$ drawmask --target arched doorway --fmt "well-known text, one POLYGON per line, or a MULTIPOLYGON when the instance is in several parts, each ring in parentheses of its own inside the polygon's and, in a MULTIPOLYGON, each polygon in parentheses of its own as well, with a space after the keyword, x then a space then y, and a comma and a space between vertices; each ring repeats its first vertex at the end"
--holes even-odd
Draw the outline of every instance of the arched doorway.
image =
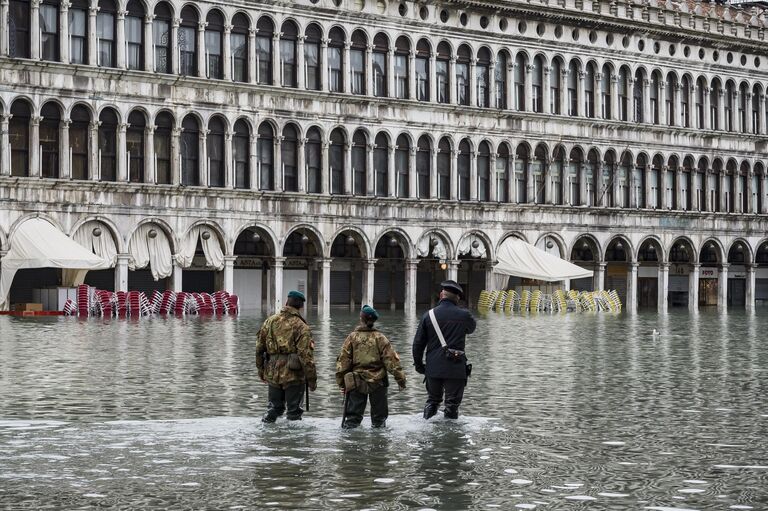
POLYGON ((235 258, 233 273, 234 287, 233 285, 234 294, 238 296, 241 309, 265 311, 270 309, 272 288, 270 284, 271 274, 275 264, 275 245, 271 235, 263 228, 256 226, 251 226, 241 231, 235 242, 233 253, 235 258))
POLYGON ((223 273, 224 265, 224 241, 216 228, 208 224, 199 224, 190 228, 180 241, 180 249, 176 257, 179 264, 184 270, 182 285, 182 292, 210 293, 224 289, 223 273))
POLYGON ((623 304, 628 304, 627 293, 630 286, 628 279, 629 277, 629 269, 631 262, 631 255, 629 242, 625 239, 621 237, 614 237, 608 244, 605 254, 605 289, 616 290, 623 304))
POLYGON ((419 261, 417 269, 417 281, 416 300, 417 306, 427 306, 431 307, 436 304, 439 293, 439 284, 451 274, 455 277, 455 269, 451 268, 449 273, 449 264, 456 264, 448 261, 450 257, 448 239, 440 232, 432 231, 423 235, 417 245, 417 254, 419 261))
POLYGON ((173 254, 175 249, 172 234, 157 223, 151 222, 140 225, 133 233, 128 244, 129 261, 128 290, 144 291, 149 297, 154 290, 162 291, 168 290, 181 291, 181 283, 171 278, 174 274, 174 267, 173 254))
POLYGON ((336 236, 331 246, 331 272, 330 303, 332 307, 339 306, 348 306, 351 312, 357 310, 362 304, 364 298, 366 270, 363 263, 366 258, 365 244, 358 232, 350 230, 344 230, 336 236))
POLYGON ((721 252, 718 244, 712 240, 708 240, 703 245, 699 253, 699 262, 701 266, 700 272, 699 295, 699 306, 712 306, 725 304, 725 300, 720 300, 720 288, 726 284, 720 282, 721 273, 720 268, 722 260, 721 252))
POLYGON ((579 291, 592 291, 602 287, 601 275, 602 273, 599 263, 600 252, 596 242, 591 236, 582 236, 576 239, 571 251, 571 262, 583 268, 594 271, 593 277, 589 277, 571 280, 570 288, 579 291))
POLYGON ((663 251, 659 241, 653 238, 648 238, 639 246, 637 258, 639 264, 638 268, 637 283, 637 302, 638 308, 658 308, 660 303, 659 296, 659 267, 663 257, 663 251))
POLYGON ((458 244, 457 249, 459 262, 458 271, 458 281, 464 289, 464 298, 468 307, 472 308, 476 305, 481 292, 492 288, 492 254, 485 236, 476 230, 465 235, 458 244))
POLYGON ((669 307, 689 307, 689 309, 695 309, 697 304, 693 302, 694 297, 692 292, 698 283, 691 280, 695 278, 698 280, 698 276, 694 270, 693 265, 695 255, 695 251, 691 243, 686 239, 682 238, 673 242, 668 255, 669 267, 668 288, 668 303, 669 307))
MULTIPOLYGON (((272 275, 273 285, 268 286, 268 293, 275 293, 270 303, 282 303, 285 298, 284 294, 291 290, 296 290, 304 293, 306 297, 305 309, 309 310, 315 303, 320 307, 323 303, 323 297, 321 293, 323 276, 322 272, 326 269, 323 259, 322 241, 316 233, 309 227, 296 227, 287 237, 284 243, 282 251, 283 259, 276 261, 275 271, 272 275)), ((330 273, 330 264, 326 270, 330 273)))
POLYGON ((388 232, 380 238, 375 248, 374 257, 376 261, 375 268, 373 299, 375 307, 394 309, 405 308, 406 300, 406 271, 407 241, 399 232, 388 232))
POLYGON ((763 241, 757 248, 755 260, 755 299, 757 304, 763 304, 768 303, 768 241, 763 241))
POLYGON ((751 264, 751 256, 749 248, 744 241, 738 240, 732 244, 729 250, 727 259, 728 265, 727 298, 727 306, 745 307, 747 296, 747 266, 751 264))

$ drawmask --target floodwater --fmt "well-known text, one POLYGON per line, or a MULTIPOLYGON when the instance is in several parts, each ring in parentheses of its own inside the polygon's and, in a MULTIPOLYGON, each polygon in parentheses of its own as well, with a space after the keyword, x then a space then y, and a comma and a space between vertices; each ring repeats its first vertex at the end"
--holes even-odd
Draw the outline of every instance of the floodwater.
POLYGON ((254 370, 254 336, 262 318, 256 316, 133 320, 0 318, 0 509, 398 509, 684 510, 768 509, 768 342, 768 309, 752 314, 743 311, 624 315, 505 316, 493 314, 479 320, 477 332, 468 342, 468 352, 475 366, 458 422, 420 419, 425 392, 408 359, 415 320, 398 313, 385 313, 379 323, 403 356, 409 379, 405 392, 390 388, 390 418, 386 430, 371 430, 367 419, 356 432, 339 429, 342 398, 333 382, 333 366, 340 344, 356 318, 347 312, 335 312, 329 322, 309 317, 315 335, 320 382, 303 422, 261 425, 266 393, 254 370))

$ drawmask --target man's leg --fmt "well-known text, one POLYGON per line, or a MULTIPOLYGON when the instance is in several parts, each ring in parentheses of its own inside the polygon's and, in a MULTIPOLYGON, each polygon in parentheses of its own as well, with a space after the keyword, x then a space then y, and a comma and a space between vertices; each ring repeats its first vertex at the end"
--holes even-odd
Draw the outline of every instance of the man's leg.
POLYGON ((458 419, 458 410, 463 398, 463 395, 466 382, 464 379, 444 379, 445 391, 445 403, 444 416, 449 419, 458 419))
POLYGON ((386 424, 386 420, 388 417, 388 409, 387 388, 383 385, 371 393, 369 395, 371 406, 371 418, 373 428, 384 427, 386 424))
POLYGON ((443 398, 443 380, 438 378, 434 378, 426 377, 426 387, 428 396, 424 411, 423 417, 427 420, 436 414, 439 406, 443 398))
POLYGON ((304 411, 301 406, 304 395, 305 386, 303 382, 298 384, 288 386, 285 390, 285 395, 287 411, 286 416, 288 420, 301 420, 304 411))
POLYGON ((282 415, 285 410, 285 392, 280 386, 274 386, 270 384, 268 387, 268 405, 267 410, 262 419, 262 422, 269 423, 274 423, 278 417, 282 415))
POLYGON ((366 406, 368 395, 352 390, 347 393, 346 400, 346 416, 342 425, 343 428, 348 429, 357 428, 362 421, 366 406))

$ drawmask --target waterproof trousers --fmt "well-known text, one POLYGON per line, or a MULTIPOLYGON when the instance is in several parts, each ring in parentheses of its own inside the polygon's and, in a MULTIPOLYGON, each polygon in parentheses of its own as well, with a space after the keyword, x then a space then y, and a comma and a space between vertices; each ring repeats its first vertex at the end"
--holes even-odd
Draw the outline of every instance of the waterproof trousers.
POLYGON ((387 387, 381 386, 369 394, 364 394, 353 390, 348 392, 346 398, 346 415, 342 427, 346 429, 350 429, 358 427, 362 421, 368 399, 370 400, 371 408, 371 422, 373 427, 384 427, 388 416, 387 387))
POLYGON ((267 410, 261 422, 272 423, 287 410, 287 420, 300 420, 304 411, 301 407, 301 403, 304 395, 305 386, 304 383, 301 383, 289 386, 284 389, 278 386, 269 385, 268 396, 268 405, 267 410))
POLYGON ((445 398, 444 417, 450 419, 458 419, 458 410, 463 398, 464 389, 466 384, 466 379, 452 379, 434 378, 426 377, 426 385, 428 396, 424 412, 424 418, 428 419, 437 413, 439 405, 445 398))

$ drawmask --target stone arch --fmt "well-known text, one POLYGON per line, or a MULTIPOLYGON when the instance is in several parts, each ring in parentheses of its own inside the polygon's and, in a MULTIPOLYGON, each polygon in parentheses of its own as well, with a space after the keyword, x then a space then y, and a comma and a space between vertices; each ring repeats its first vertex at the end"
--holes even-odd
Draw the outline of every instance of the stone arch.
POLYGON ((741 247, 744 252, 744 262, 739 264, 752 264, 755 260, 755 254, 750 243, 746 239, 742 237, 738 237, 732 241, 728 249, 726 261, 730 263, 731 255, 731 251, 738 250, 738 247, 741 247))
POLYGON ((685 251, 688 255, 688 264, 693 264, 698 259, 695 248, 695 244, 688 236, 682 235, 674 238, 666 251, 665 257, 668 262, 686 263, 686 261, 679 261, 680 255, 684 255, 675 252, 685 249, 685 251))
POLYGON ((604 251, 598 239, 593 235, 589 233, 583 233, 577 235, 569 247, 568 251, 569 259, 573 259, 574 250, 580 248, 585 243, 593 245, 588 247, 592 253, 594 263, 602 263, 604 251))
POLYGON ((373 256, 370 240, 363 230, 358 227, 350 225, 345 225, 335 231, 333 235, 329 239, 329 244, 327 248, 329 254, 332 245, 339 236, 347 232, 351 233, 356 240, 361 252, 361 257, 365 259, 371 259, 373 256))
POLYGON ((249 221, 240 224, 233 232, 233 237, 229 240, 231 244, 227 246, 227 254, 234 255, 235 245, 239 237, 247 230, 257 229, 267 235, 268 244, 267 245, 271 254, 273 257, 276 253, 278 241, 274 232, 268 225, 249 221))
POLYGON ((637 245, 637 250, 634 255, 634 261, 640 261, 640 252, 645 244, 648 243, 654 247, 658 261, 658 263, 662 263, 666 262, 666 253, 664 249, 664 244, 658 236, 654 235, 647 235, 641 239, 637 245))
POLYGON ((605 247, 605 251, 603 255, 603 261, 608 262, 608 252, 615 243, 621 242, 625 246, 624 251, 627 256, 627 262, 636 262, 636 255, 635 248, 628 236, 621 234, 615 234, 606 241, 605 247))
POLYGON ((400 245, 406 259, 410 259, 414 258, 414 252, 413 243, 406 231, 398 227, 390 227, 381 232, 372 242, 372 247, 375 249, 384 237, 394 234, 399 239, 400 245))
POLYGON ((455 259, 455 255, 456 253, 451 238, 448 233, 443 230, 439 228, 433 228, 423 231, 419 238, 419 242, 425 238, 434 236, 440 239, 444 243, 446 250, 446 260, 451 260, 455 259))
POLYGON ((135 234, 139 227, 146 224, 153 224, 160 228, 166 235, 171 246, 171 250, 173 254, 177 253, 179 245, 179 241, 173 229, 166 221, 156 217, 148 217, 138 222, 131 231, 126 239, 129 241, 135 234))
MULTIPOLYGON (((548 251, 556 247, 557 247, 558 256, 562 259, 566 259, 566 243, 559 233, 551 232, 545 232, 540 234, 534 245, 538 248, 543 245, 545 251, 548 251), (553 246, 549 247, 549 243, 553 243, 553 246)), ((505 239, 509 238, 508 235, 505 239)))
POLYGON ((217 222, 209 219, 202 219, 194 222, 186 229, 184 231, 180 239, 181 240, 185 239, 192 229, 199 227, 206 227, 213 231, 219 240, 220 246, 225 255, 231 255, 230 253, 226 252, 228 245, 226 236, 223 230, 217 222))
POLYGON ((457 257, 461 257, 458 253, 461 249, 463 242, 473 236, 481 242, 485 246, 486 254, 483 259, 489 261, 495 261, 496 256, 495 251, 490 239, 486 233, 478 229, 472 229, 472 230, 465 232, 460 238, 456 245, 457 249, 457 257))
POLYGON ((328 251, 326 249, 326 243, 320 231, 313 225, 302 223, 303 224, 298 224, 289 229, 279 240, 277 244, 279 249, 278 254, 283 257, 286 244, 287 241, 292 234, 300 231, 305 234, 314 245, 317 250, 318 254, 324 257, 328 257, 328 251))
POLYGON ((704 239, 698 248, 697 253, 697 262, 702 263, 702 255, 704 250, 712 250, 717 260, 716 263, 709 262, 712 264, 722 264, 726 259, 727 253, 721 241, 715 237, 711 237, 704 239))
POLYGON ((101 215, 91 215, 81 219, 74 224, 70 231, 69 236, 73 237, 76 232, 83 226, 89 222, 97 222, 103 225, 110 233, 117 247, 118 253, 126 253, 127 249, 127 243, 120 233, 120 232, 115 223, 110 219, 101 215))
POLYGON ((41 218, 49 222, 58 229, 64 233, 66 233, 66 231, 61 223, 55 218, 47 213, 36 212, 34 213, 28 213, 23 215, 13 222, 8 232, 8 243, 9 248, 15 232, 21 224, 32 218, 41 218))

